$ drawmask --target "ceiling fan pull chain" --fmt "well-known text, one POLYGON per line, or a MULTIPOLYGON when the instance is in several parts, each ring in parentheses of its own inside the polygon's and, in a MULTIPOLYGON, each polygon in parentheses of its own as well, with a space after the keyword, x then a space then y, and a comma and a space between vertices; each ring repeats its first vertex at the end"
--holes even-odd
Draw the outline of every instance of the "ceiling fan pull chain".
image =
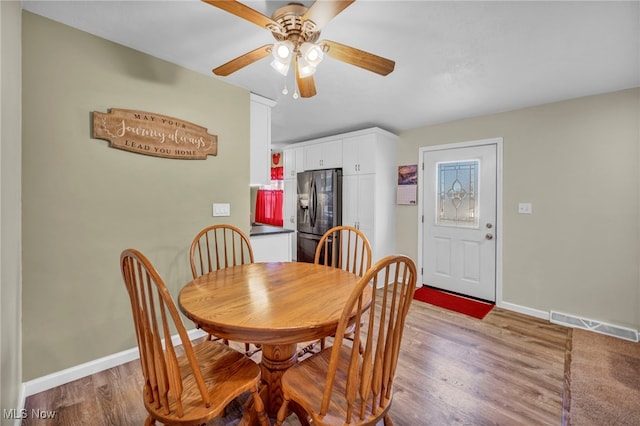
POLYGON ((298 80, 294 79, 294 85, 295 89, 293 94, 292 96, 294 100, 297 100, 299 98, 299 94, 297 81, 298 80))

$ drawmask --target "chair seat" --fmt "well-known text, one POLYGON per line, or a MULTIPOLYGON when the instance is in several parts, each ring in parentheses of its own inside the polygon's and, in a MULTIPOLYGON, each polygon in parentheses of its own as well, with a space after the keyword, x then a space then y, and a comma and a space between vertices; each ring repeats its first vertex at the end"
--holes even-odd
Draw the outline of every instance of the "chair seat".
MULTIPOLYGON (((324 390, 324 386, 327 376, 332 347, 327 348, 291 367, 282 378, 282 384, 284 388, 295 389, 295 400, 312 418, 315 425, 343 425, 346 416, 347 402, 345 396, 345 386, 347 382, 346 374, 351 354, 351 346, 342 346, 341 348, 331 401, 326 415, 320 418, 316 415, 320 410, 320 404, 324 390), (311 382, 320 386, 310 386, 311 382)), ((390 397, 375 416, 368 415, 361 421, 356 422, 353 418, 354 423, 359 425, 376 424, 382 414, 390 409, 391 403, 390 397)))
MULTIPOLYGON (((222 413, 227 404, 242 393, 255 388, 257 383, 260 379, 260 369, 258 365, 243 354, 221 343, 214 341, 206 340, 193 346, 197 361, 200 366, 211 400, 211 407, 206 407, 203 403, 193 374, 186 356, 179 356, 178 361, 181 375, 183 382, 183 404, 184 416, 168 415, 162 409, 158 410, 153 402, 148 402, 145 396, 145 404, 149 412, 154 412, 154 417, 162 422, 199 425, 206 422, 222 413)), ((171 412, 175 413, 176 400, 170 397, 171 412)))

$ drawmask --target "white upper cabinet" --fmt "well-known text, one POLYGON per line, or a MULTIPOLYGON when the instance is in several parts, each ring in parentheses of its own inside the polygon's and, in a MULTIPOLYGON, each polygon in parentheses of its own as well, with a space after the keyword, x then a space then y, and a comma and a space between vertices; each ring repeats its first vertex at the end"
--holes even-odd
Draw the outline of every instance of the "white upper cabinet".
POLYGON ((343 174, 348 175, 374 173, 376 168, 375 164, 377 147, 376 143, 377 141, 375 133, 343 138, 343 174))
POLYGON ((298 172, 304 171, 303 154, 303 147, 297 147, 295 148, 287 148, 283 149, 283 154, 284 158, 283 162, 284 170, 284 179, 295 179, 298 172))
POLYGON ((304 157, 304 170, 329 169, 338 168, 342 168, 342 139, 336 139, 307 145, 303 147, 304 157))
POLYGON ((270 172, 271 126, 271 108, 277 104, 273 101, 250 93, 250 185, 269 185, 271 178, 270 172))

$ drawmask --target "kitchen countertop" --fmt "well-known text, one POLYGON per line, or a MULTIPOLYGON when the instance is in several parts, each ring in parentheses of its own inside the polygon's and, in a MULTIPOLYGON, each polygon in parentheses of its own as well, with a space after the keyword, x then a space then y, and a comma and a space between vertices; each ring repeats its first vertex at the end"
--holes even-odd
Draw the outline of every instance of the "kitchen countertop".
POLYGON ((275 226, 270 225, 258 224, 252 224, 250 231, 250 237, 266 235, 269 235, 285 233, 290 233, 294 232, 293 230, 275 226))

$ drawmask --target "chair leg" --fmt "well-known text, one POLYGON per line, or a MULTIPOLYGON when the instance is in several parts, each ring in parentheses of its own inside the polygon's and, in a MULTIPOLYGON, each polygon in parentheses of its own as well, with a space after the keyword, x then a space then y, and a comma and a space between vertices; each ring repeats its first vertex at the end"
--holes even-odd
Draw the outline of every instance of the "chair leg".
POLYGON ((386 413, 383 419, 384 423, 385 426, 392 426, 394 425, 392 420, 391 419, 388 413, 386 413))
POLYGON ((306 354, 312 352, 318 343, 319 342, 313 342, 299 350, 297 355, 299 359, 300 358, 306 354))
POLYGON ((256 349, 251 350, 251 344, 249 344, 245 343, 245 354, 247 357, 251 357, 262 350, 262 348, 261 344, 254 344, 255 348, 256 349))
MULTIPOLYGON (((218 341, 223 340, 222 338, 215 336, 209 333, 208 332, 207 340, 212 341, 218 341)), ((228 340, 225 339, 226 344, 228 345, 228 340)), ((196 328, 200 328, 199 326, 196 328)))
POLYGON ((155 425, 155 419, 152 418, 150 414, 145 420, 144 425, 145 426, 151 426, 155 425))
POLYGON ((270 424, 267 416, 265 410, 264 404, 259 394, 257 386, 251 392, 253 399, 254 408, 256 413, 258 417, 258 420, 261 426, 269 426, 270 424))
POLYGON ((276 422, 273 426, 281 426, 285 419, 287 414, 289 400, 285 397, 281 406, 279 410, 278 410, 276 422))

